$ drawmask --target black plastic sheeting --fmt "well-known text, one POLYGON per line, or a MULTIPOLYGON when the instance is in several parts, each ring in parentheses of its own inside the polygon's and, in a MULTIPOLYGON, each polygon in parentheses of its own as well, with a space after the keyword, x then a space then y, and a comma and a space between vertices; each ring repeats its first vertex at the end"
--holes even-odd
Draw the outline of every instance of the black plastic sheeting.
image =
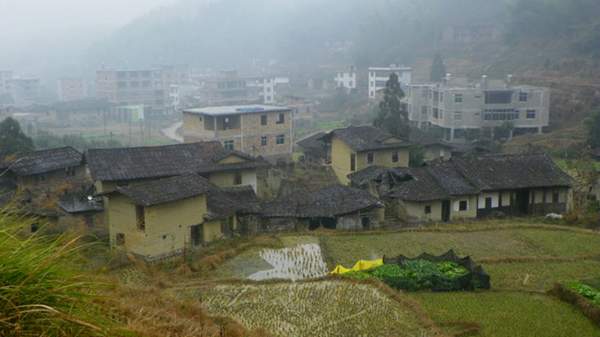
POLYGON ((424 260, 437 263, 446 261, 455 263, 462 266, 470 272, 456 281, 456 282, 452 287, 435 288, 431 289, 434 291, 445 291, 468 290, 483 289, 488 290, 491 288, 490 281, 490 277, 481 266, 476 264, 469 256, 462 258, 457 255, 453 250, 449 250, 447 253, 437 256, 425 253, 415 258, 411 258, 401 255, 394 258, 390 258, 384 257, 384 264, 395 264, 404 265, 406 261, 424 260))

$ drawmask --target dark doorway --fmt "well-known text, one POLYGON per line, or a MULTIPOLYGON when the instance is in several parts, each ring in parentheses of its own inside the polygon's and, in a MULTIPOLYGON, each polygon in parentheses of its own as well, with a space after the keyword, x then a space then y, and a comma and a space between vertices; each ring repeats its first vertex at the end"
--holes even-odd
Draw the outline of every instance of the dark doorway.
POLYGON ((446 200, 442 201, 442 221, 445 222, 449 222, 450 220, 451 203, 450 200, 446 200))
POLYGON ((195 247, 199 246, 202 244, 203 232, 203 226, 201 225, 195 225, 190 227, 191 234, 190 232, 192 246, 195 247))
POLYGON ((491 209, 492 207, 492 203, 493 199, 491 197, 487 197, 486 199, 485 197, 485 208, 487 209, 491 209))
POLYGON ((529 213, 530 195, 529 191, 527 190, 522 190, 517 192, 516 191, 515 206, 516 210, 519 214, 520 215, 525 215, 529 213))
POLYGON ((315 230, 321 227, 328 229, 336 229, 337 225, 337 220, 334 218, 313 218, 309 220, 309 230, 315 230))
POLYGON ((370 228, 371 220, 369 217, 362 217, 361 219, 361 223, 364 230, 365 228, 365 230, 370 228))

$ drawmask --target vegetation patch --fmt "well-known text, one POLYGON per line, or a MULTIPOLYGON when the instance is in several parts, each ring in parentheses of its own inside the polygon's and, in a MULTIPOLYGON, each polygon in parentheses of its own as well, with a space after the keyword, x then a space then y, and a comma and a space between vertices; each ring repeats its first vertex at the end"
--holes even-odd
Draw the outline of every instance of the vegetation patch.
POLYGON ((284 279, 293 281, 312 278, 319 278, 327 275, 327 267, 322 256, 319 244, 304 244, 292 248, 274 249, 265 249, 261 251, 260 256, 274 268, 268 270, 260 271, 250 275, 249 279, 257 281, 273 279, 284 279))
POLYGON ((210 313, 234 318, 249 328, 264 328, 276 336, 330 336, 362 336, 366 337, 395 336, 437 336, 436 329, 423 323, 419 315, 408 306, 392 298, 377 288, 367 284, 337 281, 258 284, 231 284, 211 286, 179 291, 179 297, 200 299, 210 313))
POLYGON ((554 287, 549 293, 568 303, 569 303, 579 309, 584 315, 597 324, 600 325, 600 291, 598 288, 582 282, 574 282, 567 285, 556 284, 554 287))

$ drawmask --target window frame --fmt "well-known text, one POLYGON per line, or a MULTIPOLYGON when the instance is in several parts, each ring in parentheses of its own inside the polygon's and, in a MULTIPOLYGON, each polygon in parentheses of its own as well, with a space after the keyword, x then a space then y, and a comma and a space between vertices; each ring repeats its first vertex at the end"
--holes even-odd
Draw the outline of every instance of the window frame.
POLYGON ((372 164, 373 164, 375 160, 375 156, 374 152, 368 152, 367 155, 367 164, 371 165, 372 164))
POLYGON ((399 161, 399 151, 394 151, 392 154, 392 162, 394 163, 398 163, 399 161))
POLYGON ((135 206, 136 220, 136 229, 139 231, 145 232, 146 228, 145 209, 143 206, 137 205, 135 206))
POLYGON ((267 146, 268 144, 268 137, 266 136, 261 136, 260 143, 261 141, 261 146, 267 146))
POLYGON ((432 206, 430 205, 426 205, 424 208, 424 214, 428 215, 432 214, 432 206))
POLYGON ((266 115, 261 115, 260 120, 261 126, 267 126, 268 124, 268 116, 266 115))
POLYGON ((283 134, 279 135, 277 135, 276 140, 276 145, 285 145, 285 135, 283 134))
POLYGON ((278 116, 276 124, 284 124, 285 122, 285 114, 283 113, 279 113, 278 116))
POLYGON ((460 200, 459 203, 458 211, 461 212, 465 212, 469 210, 468 206, 469 206, 468 200, 460 200), (464 208, 463 206, 464 204, 464 208))
POLYGON ((223 146, 225 150, 231 151, 235 150, 235 142, 232 140, 226 140, 223 142, 223 146))

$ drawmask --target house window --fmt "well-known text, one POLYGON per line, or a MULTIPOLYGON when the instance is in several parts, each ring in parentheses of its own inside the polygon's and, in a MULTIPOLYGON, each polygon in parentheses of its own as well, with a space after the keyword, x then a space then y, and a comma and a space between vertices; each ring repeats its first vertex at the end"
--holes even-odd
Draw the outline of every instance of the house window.
POLYGON ((456 111, 454 115, 454 119, 458 121, 461 121, 462 119, 462 112, 458 111, 456 111))
POLYGON ((281 145, 285 144, 285 135, 278 135, 276 139, 276 143, 277 145, 281 145))
POLYGON ((47 178, 44 174, 40 174, 40 175, 35 176, 36 181, 39 182, 43 182, 47 180, 47 178))
POLYGON ((463 103, 463 94, 456 94, 455 93, 454 98, 455 103, 463 103))
POLYGON ((528 100, 528 93, 524 92, 521 92, 519 95, 519 101, 522 102, 527 102, 528 100))
POLYGON ((281 124, 285 123, 285 115, 282 113, 281 113, 278 115, 277 124, 281 124))
POLYGON ((432 209, 431 205, 427 205, 426 207, 425 205, 424 213, 426 214, 430 214, 432 213, 432 209))
POLYGON ((559 203, 559 192, 554 192, 552 195, 552 202, 555 204, 559 203))
POLYGON ((32 224, 31 224, 30 228, 30 232, 32 233, 36 233, 39 229, 39 224, 35 223, 34 223, 32 224))
POLYGON ((356 156, 355 154, 351 154, 350 159, 350 168, 352 172, 356 171, 356 156))
POLYGON ((242 183, 242 174, 240 172, 236 172, 234 176, 234 183, 232 184, 237 185, 241 185, 242 183))
POLYGON ((491 209, 493 204, 492 202, 493 202, 492 198, 491 197, 487 197, 486 199, 485 197, 485 208, 487 209, 491 209))
POLYGON ((267 136, 262 136, 261 139, 261 146, 267 146, 268 142, 268 140, 267 136))
POLYGON ((266 126, 268 121, 267 117, 268 119, 267 115, 261 115, 261 124, 262 126, 266 126))
POLYGON ((398 151, 395 151, 392 155, 392 162, 394 163, 398 163, 399 159, 399 155, 398 151))
POLYGON ((527 119, 535 119, 536 117, 536 110, 527 110, 527 119))
POLYGON ((75 176, 76 172, 76 168, 74 167, 69 167, 71 168, 66 168, 65 171, 66 176, 70 176, 71 177, 75 176))
POLYGON ((230 151, 234 150, 235 146, 234 145, 234 141, 232 140, 227 140, 229 141, 224 141, 224 147, 226 150, 230 150, 230 151))
POLYGON ((367 154, 367 160, 368 164, 373 164, 374 160, 374 152, 373 154, 372 152, 367 154))
POLYGON ((125 234, 123 233, 117 233, 116 236, 116 244, 117 246, 121 246, 125 245, 125 234))
POLYGON ((137 229, 141 231, 145 231, 145 211, 143 206, 136 206, 136 221, 137 229))
POLYGON ((467 211, 468 209, 468 202, 467 200, 463 200, 459 202, 459 211, 467 211))

